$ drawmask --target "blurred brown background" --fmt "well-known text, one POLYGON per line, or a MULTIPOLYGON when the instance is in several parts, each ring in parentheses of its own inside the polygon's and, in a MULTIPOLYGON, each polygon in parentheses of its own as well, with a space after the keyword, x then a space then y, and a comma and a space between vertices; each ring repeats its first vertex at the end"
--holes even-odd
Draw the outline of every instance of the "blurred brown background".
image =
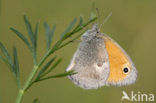
MULTIPOLYGON (((99 89, 95 90, 84 90, 74 85, 70 80, 66 78, 46 80, 33 86, 24 96, 23 103, 32 103, 34 98, 38 98, 43 103, 106 103, 117 103, 121 102, 122 92, 124 89, 130 96, 130 92, 133 91, 136 93, 139 91, 142 93, 156 93, 156 27, 156 1, 154 0, 112 0, 95 0, 96 6, 99 8, 101 16, 100 21, 101 23, 107 15, 112 11, 113 14, 106 24, 102 26, 101 31, 106 33, 121 45, 127 52, 131 57, 135 64, 139 74, 138 79, 136 83, 132 85, 123 87, 109 87, 105 86, 99 89)), ((20 63, 20 68, 22 80, 22 84, 32 68, 32 58, 30 53, 25 44, 16 36, 9 29, 9 27, 13 27, 24 33, 28 38, 23 19, 23 15, 26 14, 34 27, 36 22, 40 20, 39 33, 39 42, 38 54, 40 58, 45 52, 45 44, 43 22, 46 21, 51 25, 56 22, 57 26, 54 41, 58 39, 60 33, 67 27, 74 17, 78 17, 82 14, 87 21, 87 17, 89 17, 93 0, 1 0, 0 11, 0 41, 4 43, 11 54, 12 50, 12 46, 15 45, 17 46, 19 55, 20 63)), ((0 103, 14 103, 17 93, 17 88, 13 77, 5 63, 0 60, 0 103)), ((63 62, 54 70, 52 74, 62 73, 68 65, 72 56, 76 49, 79 43, 73 43, 60 50, 57 54, 58 55, 63 58, 63 62)), ((123 102, 127 102, 126 100, 123 102)))

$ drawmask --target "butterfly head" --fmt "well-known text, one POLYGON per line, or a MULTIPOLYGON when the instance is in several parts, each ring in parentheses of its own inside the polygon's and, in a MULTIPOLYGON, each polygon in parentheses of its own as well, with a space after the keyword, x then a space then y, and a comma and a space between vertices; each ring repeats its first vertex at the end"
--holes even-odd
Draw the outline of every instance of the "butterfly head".
POLYGON ((88 30, 82 35, 81 39, 84 41, 88 41, 92 39, 99 34, 99 30, 100 31, 97 24, 94 24, 92 28, 88 30))

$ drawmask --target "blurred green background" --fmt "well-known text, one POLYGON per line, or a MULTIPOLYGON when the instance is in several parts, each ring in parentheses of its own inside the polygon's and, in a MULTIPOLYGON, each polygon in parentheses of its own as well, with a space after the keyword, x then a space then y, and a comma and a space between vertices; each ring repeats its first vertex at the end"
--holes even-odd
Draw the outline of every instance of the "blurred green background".
MULTIPOLYGON (((54 40, 57 40, 59 36, 74 18, 83 15, 86 20, 89 16, 91 11, 92 3, 95 1, 97 7, 99 8, 101 17, 100 21, 101 23, 110 12, 114 13, 113 14, 106 24, 101 27, 101 31, 107 34, 120 44, 127 52, 131 57, 135 64, 138 71, 138 79, 136 83, 132 85, 128 86, 120 87, 109 87, 105 86, 99 89, 95 90, 84 90, 80 88, 73 84, 70 80, 66 78, 54 79, 47 80, 37 84, 33 85, 29 90, 24 96, 22 103, 32 103, 34 98, 38 98, 43 103, 106 103, 117 103, 121 102, 122 92, 124 89, 130 96, 130 92, 133 91, 136 93, 139 91, 146 94, 151 93, 156 94, 156 28, 156 0, 91 0, 1 0, 0 11, 0 41, 4 43, 4 44, 11 53, 12 51, 12 46, 15 45, 17 46, 19 55, 20 63, 20 68, 22 79, 23 84, 25 80, 32 68, 32 59, 31 54, 24 43, 16 36, 9 29, 9 27, 13 27, 19 30, 27 36, 25 27, 23 19, 23 15, 26 14, 34 27, 37 21, 40 21, 39 32, 39 42, 38 54, 41 58, 45 51, 45 44, 43 22, 46 20, 51 27, 54 22, 57 26, 54 40)), ((13 77, 5 63, 0 60, 0 103, 14 103, 17 93, 17 88, 13 77)), ((68 65, 78 45, 77 41, 65 47, 56 54, 63 58, 63 62, 53 71, 53 74, 62 73, 68 65)), ((123 102, 127 102, 125 99, 123 102)))

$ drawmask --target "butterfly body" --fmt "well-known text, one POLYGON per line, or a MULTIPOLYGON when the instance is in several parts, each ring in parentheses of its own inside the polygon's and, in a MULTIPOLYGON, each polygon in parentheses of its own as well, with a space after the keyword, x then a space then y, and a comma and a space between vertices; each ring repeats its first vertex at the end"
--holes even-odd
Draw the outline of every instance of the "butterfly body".
MULTIPOLYGON (((100 32, 96 23, 92 28, 84 33, 81 38, 82 40, 82 41, 79 46, 72 59, 70 64, 66 70, 66 71, 73 70, 76 72, 77 72, 77 74, 69 76, 70 79, 77 85, 83 88, 88 89, 95 89, 105 85, 111 85, 109 84, 119 85, 124 83, 120 82, 125 80, 121 78, 125 76, 120 73, 119 75, 115 73, 114 75, 118 77, 120 79, 116 79, 113 75, 114 71, 115 72, 119 70, 117 69, 121 67, 115 68, 115 66, 118 66, 112 63, 113 62, 115 63, 113 60, 113 58, 119 58, 119 60, 122 58, 118 57, 117 56, 113 57, 115 55, 110 55, 116 52, 116 53, 120 53, 120 50, 116 50, 115 52, 108 52, 112 49, 116 49, 121 48, 116 44, 110 44, 113 42, 106 34, 100 33, 100 32), (114 69, 116 70, 111 70, 111 66, 114 69)), ((116 62, 121 64, 126 62, 129 60, 129 57, 121 55, 123 57, 121 61, 122 62, 116 62)), ((121 52, 123 51, 122 49, 121 52)))

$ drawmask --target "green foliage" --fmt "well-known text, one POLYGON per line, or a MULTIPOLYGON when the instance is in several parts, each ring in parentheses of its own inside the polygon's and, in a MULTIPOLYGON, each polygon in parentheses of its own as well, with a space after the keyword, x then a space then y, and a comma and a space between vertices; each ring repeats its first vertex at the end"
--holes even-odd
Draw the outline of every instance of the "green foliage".
POLYGON ((37 79, 41 78, 41 77, 49 67, 54 61, 55 61, 56 57, 55 55, 49 62, 45 64, 38 74, 36 78, 37 79))
POLYGON ((33 31, 30 23, 25 15, 24 16, 24 20, 27 30, 29 37, 33 46, 36 46, 34 45, 35 43, 35 39, 33 31))
POLYGON ((75 72, 72 70, 67 72, 54 75, 45 77, 40 79, 35 80, 34 82, 37 82, 42 81, 48 79, 55 78, 66 77, 67 76, 76 74, 76 72, 75 72))
POLYGON ((67 28, 61 35, 61 37, 62 37, 66 36, 64 35, 71 31, 74 25, 76 24, 77 18, 74 18, 72 22, 71 23, 67 28))
POLYGON ((51 31, 49 25, 45 22, 44 24, 46 37, 46 40, 47 52, 50 48, 51 44, 54 33, 56 29, 56 24, 53 24, 53 27, 51 31))
POLYGON ((52 71, 52 70, 56 68, 56 67, 62 60, 62 58, 59 59, 54 63, 53 64, 47 71, 46 73, 46 71, 39 77, 42 77, 46 75, 52 71))
POLYGON ((16 47, 14 45, 13 50, 13 60, 14 64, 13 62, 13 68, 16 78, 18 88, 20 88, 21 87, 20 78, 19 65, 17 53, 16 47))
POLYGON ((1 57, 3 61, 7 62, 9 65, 12 73, 13 72, 14 74, 13 63, 13 62, 10 56, 10 55, 7 50, 1 42, 0 43, 0 47, 2 51, 2 52, 7 60, 6 60, 1 57))
MULTIPOLYGON (((12 27, 9 29, 14 32, 16 36, 17 36, 26 44, 32 55, 33 59, 34 66, 27 79, 23 86, 22 84, 21 86, 20 78, 21 80, 20 71, 19 62, 17 49, 16 49, 15 45, 13 48, 13 52, 12 59, 8 51, 2 43, 0 41, 0 48, 2 52, 3 56, 0 56, 0 59, 9 65, 11 71, 15 78, 18 88, 19 92, 17 96, 16 101, 15 103, 20 103, 24 94, 31 86, 37 82, 38 82, 53 78, 57 78, 64 77, 70 75, 74 75, 75 73, 74 71, 70 71, 53 75, 50 75, 50 74, 61 62, 62 60, 63 59, 54 55, 49 61, 47 61, 48 57, 56 52, 56 51, 69 44, 80 37, 85 31, 82 29, 85 27, 89 24, 96 20, 96 16, 92 14, 92 15, 88 21, 87 22, 83 22, 83 18, 81 16, 79 21, 77 24, 77 20, 75 17, 73 20, 70 24, 60 36, 61 36, 59 40, 52 46, 51 47, 53 37, 56 29, 56 24, 53 24, 52 30, 49 26, 48 23, 44 22, 45 33, 46 47, 46 52, 39 62, 37 60, 38 55, 37 54, 37 47, 38 47, 37 43, 39 27, 39 23, 36 24, 34 32, 33 30, 30 21, 26 18, 28 17, 24 16, 24 20, 27 31, 28 32, 29 40, 20 32, 16 29, 12 27), (76 35, 74 35, 78 33, 80 34, 76 35), (80 33, 78 32, 83 31, 80 33), (30 40, 31 42, 28 41, 30 40)), ((32 102, 35 103, 39 103, 38 99, 36 99, 32 102)))
POLYGON ((15 71, 14 71, 16 75, 16 77, 19 77, 19 65, 18 60, 16 47, 14 45, 13 50, 13 55, 14 59, 12 60, 14 60, 13 67, 15 71))
POLYGON ((27 45, 30 50, 31 52, 32 50, 32 48, 28 40, 24 37, 22 33, 21 33, 17 30, 11 27, 10 30, 12 30, 23 42, 27 45))

